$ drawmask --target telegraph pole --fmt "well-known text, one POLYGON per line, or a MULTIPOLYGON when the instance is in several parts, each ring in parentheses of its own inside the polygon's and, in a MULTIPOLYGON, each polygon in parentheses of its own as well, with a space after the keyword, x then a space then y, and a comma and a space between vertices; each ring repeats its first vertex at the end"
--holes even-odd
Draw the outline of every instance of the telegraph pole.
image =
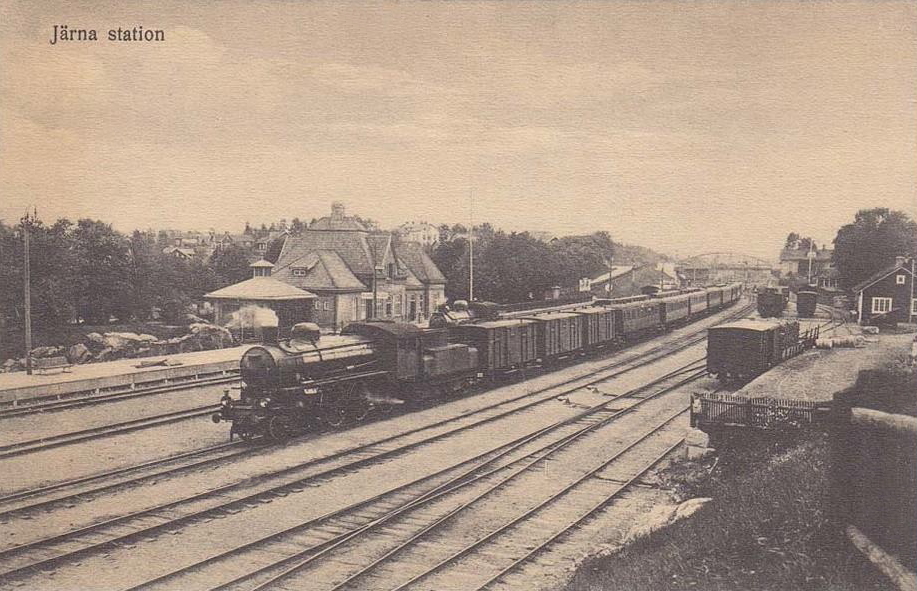
POLYGON ((469 302, 474 300, 474 240, 474 223, 473 200, 473 189, 469 189, 470 207, 470 217, 469 240, 469 294, 468 298, 469 302))
POLYGON ((25 327, 26 369, 27 375, 32 375, 32 361, 31 357, 32 343, 31 318, 30 283, 30 227, 31 221, 27 212, 21 223, 24 237, 24 294, 25 316, 25 327))

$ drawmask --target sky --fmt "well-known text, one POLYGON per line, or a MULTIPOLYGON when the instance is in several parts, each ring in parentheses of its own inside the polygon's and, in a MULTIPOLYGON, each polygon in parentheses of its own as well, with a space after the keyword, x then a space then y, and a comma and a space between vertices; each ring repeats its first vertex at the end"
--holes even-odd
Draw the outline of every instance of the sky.
POLYGON ((326 215, 333 200, 387 228, 408 220, 454 223, 472 219, 509 230, 539 230, 561 235, 606 230, 617 240, 681 256, 729 250, 773 259, 791 230, 828 244, 860 208, 880 206, 903 210, 917 219, 917 3, 911 2, 381 2, 22 2, 0 0, 0 218, 13 223, 32 205, 43 219, 92 217, 110 222, 123 232, 142 227, 240 231, 244 224, 326 215), (164 30, 164 42, 108 42, 108 29, 140 27, 164 30), (54 25, 98 30, 98 42, 49 42, 54 25))

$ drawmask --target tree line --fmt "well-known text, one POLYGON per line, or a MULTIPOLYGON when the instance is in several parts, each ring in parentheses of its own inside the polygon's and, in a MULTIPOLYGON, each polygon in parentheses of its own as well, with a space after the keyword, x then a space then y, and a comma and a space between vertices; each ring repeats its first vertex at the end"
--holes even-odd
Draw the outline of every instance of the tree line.
MULTIPOLYGON (((474 299, 501 302, 516 302, 541 298, 545 290, 555 286, 568 290, 577 287, 580 278, 598 275, 607 270, 615 255, 616 246, 607 232, 597 232, 589 235, 564 237, 545 242, 535 238, 526 232, 505 232, 485 223, 474 227, 474 299)), ((470 254, 469 231, 464 225, 440 226, 440 240, 431 251, 431 257, 447 280, 446 296, 451 299, 467 299, 469 294, 470 254)))
POLYGON ((24 230, 28 229, 30 240, 31 299, 33 320, 37 325, 51 327, 74 321, 90 324, 106 324, 113 318, 119 321, 149 320, 157 309, 165 320, 174 320, 181 316, 190 302, 198 300, 207 292, 246 279, 250 276, 248 253, 237 245, 218 250, 207 260, 182 260, 164 253, 167 237, 150 230, 124 235, 102 221, 81 218, 75 224, 66 218, 48 225, 36 219, 13 226, 0 222, 0 320, 13 327, 21 326, 24 321, 23 279, 24 275, 24 230))

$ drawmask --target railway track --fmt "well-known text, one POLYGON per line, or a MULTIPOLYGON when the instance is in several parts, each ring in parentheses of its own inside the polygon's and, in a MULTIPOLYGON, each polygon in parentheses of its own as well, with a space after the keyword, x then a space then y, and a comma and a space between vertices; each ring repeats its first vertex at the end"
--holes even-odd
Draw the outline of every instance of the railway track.
POLYGON ((826 312, 831 316, 830 320, 819 325, 820 332, 830 331, 835 332, 847 324, 847 318, 843 311, 831 306, 823 304, 817 304, 816 308, 826 312))
MULTIPOLYGON (((443 471, 388 490, 371 498, 182 567, 129 589, 170 588, 241 589, 258 590, 280 585, 309 566, 309 589, 363 588, 364 578, 422 539, 438 533, 461 514, 493 500, 492 496, 532 474, 539 464, 551 461, 573 461, 577 454, 575 445, 591 435, 596 435, 620 418, 705 374, 701 361, 695 361, 649 383, 587 408, 564 420, 492 449, 443 471), (352 547, 343 559, 336 559, 334 551, 371 538, 377 547, 380 539, 386 539, 390 546, 382 555, 352 547), (239 564, 245 564, 245 572, 225 581, 239 564), (350 572, 341 580, 342 563, 350 572), (353 573, 355 562, 360 567, 353 573)), ((554 501, 590 486, 594 476, 686 412, 681 406, 676 412, 545 500, 475 543, 477 547, 518 526, 554 501)), ((390 588, 393 583, 373 581, 371 587, 390 588)), ((470 546, 441 564, 445 564, 474 549, 470 546)), ((401 566, 389 566, 385 572, 402 572, 401 566)), ((435 565, 417 581, 442 566, 435 565)), ((600 506, 593 503, 588 507, 592 513, 600 506)), ((300 580, 292 582, 294 588, 302 588, 300 580)), ((618 492, 626 488, 626 484, 615 486, 618 492)), ((568 529, 586 517, 581 515, 568 529)))
POLYGON ((115 402, 198 387, 235 383, 239 381, 238 375, 209 377, 166 384, 161 384, 138 388, 124 392, 106 392, 56 400, 29 403, 25 402, 17 405, 0 408, 0 420, 23 416, 71 409, 111 402, 115 402))
POLYGON ((0 446, 0 460, 11 457, 45 450, 53 448, 131 432, 142 429, 170 424, 175 422, 209 415, 219 408, 218 403, 146 417, 97 427, 8 444, 0 446))
POLYGON ((431 430, 431 425, 366 445, 344 451, 334 456, 303 463, 269 475, 254 483, 232 484, 176 501, 134 512, 47 538, 0 550, 0 558, 13 567, 3 573, 4 578, 51 567, 59 562, 117 543, 124 543, 138 536, 146 536, 215 514, 236 509, 269 496, 287 494, 298 486, 398 454, 477 426, 543 403, 564 392, 569 392, 632 370, 696 343, 698 339, 686 337, 687 342, 655 348, 656 355, 639 354, 561 383, 504 401, 490 409, 480 409, 464 417, 452 418, 440 422, 437 426, 464 421, 464 425, 456 425, 416 441, 406 441, 416 434, 431 430), (468 418, 508 405, 508 409, 468 422, 468 418), (615 373, 611 368, 634 362, 638 364, 615 373), (163 519, 162 512, 168 512, 172 517, 163 519), (398 446, 397 440, 407 442, 398 446), (395 446, 386 449, 386 444, 395 446))
MULTIPOLYGON (((56 504, 81 501, 91 496, 141 484, 150 480, 169 476, 193 469, 201 469, 244 456, 249 451, 244 448, 235 453, 199 459, 200 456, 208 455, 214 450, 221 450, 225 446, 217 446, 156 460, 86 477, 53 484, 39 489, 19 491, 0 498, 0 518, 8 518, 37 509, 46 509, 56 504), (173 466, 180 459, 188 459, 190 463, 173 466), (20 502, 26 499, 38 499, 26 504, 20 502), (122 477, 138 471, 142 472, 127 478, 122 477), (67 489, 73 489, 65 494, 56 494, 67 489), (12 503, 17 503, 12 507, 8 506, 12 503)), ((634 363, 649 363, 664 356, 683 350, 703 339, 699 331, 684 336, 672 342, 612 362, 583 375, 526 393, 523 397, 514 398, 503 402, 514 402, 522 398, 537 396, 551 389, 575 383, 584 378, 601 376, 603 372, 624 367, 634 363)), ((735 311, 722 321, 747 313, 751 305, 735 311)), ((447 420, 425 425, 417 431, 446 425, 447 420)), ((385 438, 367 445, 386 445, 392 438, 385 438)), ((478 409, 477 413, 485 413, 503 403, 478 409)), ((358 454, 363 445, 344 451, 358 454)), ((105 436, 115 434, 110 432, 102 432, 95 436, 105 436)), ((83 433, 81 437, 93 438, 92 433, 83 433)), ((67 439, 62 439, 57 445, 64 445, 67 439)), ((616 375, 620 375, 631 369, 626 369, 616 375)), ((33 447, 27 449, 37 450, 33 447)))

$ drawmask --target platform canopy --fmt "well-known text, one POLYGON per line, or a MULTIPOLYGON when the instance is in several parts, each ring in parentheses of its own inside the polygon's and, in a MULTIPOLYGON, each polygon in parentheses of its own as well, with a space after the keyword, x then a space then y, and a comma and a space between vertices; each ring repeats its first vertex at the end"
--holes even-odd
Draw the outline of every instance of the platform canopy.
POLYGON ((289 301, 313 299, 319 297, 310 292, 269 277, 258 276, 220 289, 209 293, 204 296, 205 299, 227 300, 274 301, 289 301))

